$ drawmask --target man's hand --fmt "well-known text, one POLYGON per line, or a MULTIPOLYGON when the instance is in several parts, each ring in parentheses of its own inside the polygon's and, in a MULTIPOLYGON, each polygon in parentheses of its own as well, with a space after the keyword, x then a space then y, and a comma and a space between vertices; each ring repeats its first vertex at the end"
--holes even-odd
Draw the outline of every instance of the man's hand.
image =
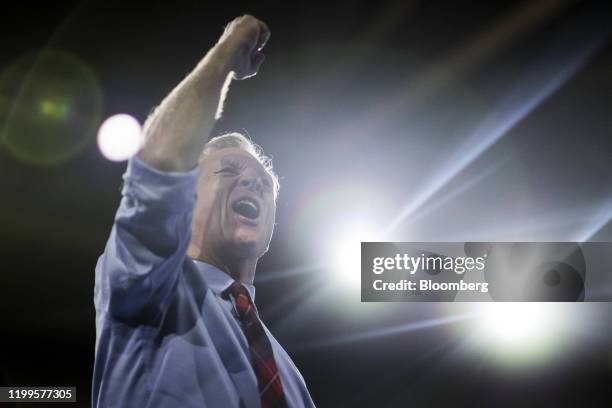
POLYGON ((148 118, 144 126, 145 142, 138 156, 148 164, 162 171, 186 171, 192 169, 197 165, 199 156, 213 128, 216 119, 222 110, 225 96, 231 79, 244 79, 256 74, 264 59, 262 50, 270 36, 270 31, 264 23, 251 16, 246 15, 230 21, 218 42, 197 65, 194 69, 162 102, 148 118))
POLYGON ((262 50, 266 44, 270 36, 270 31, 266 24, 252 16, 248 15, 244 15, 233 20, 227 25, 217 45, 230 59, 230 65, 235 79, 244 79, 256 75, 265 58, 262 50))

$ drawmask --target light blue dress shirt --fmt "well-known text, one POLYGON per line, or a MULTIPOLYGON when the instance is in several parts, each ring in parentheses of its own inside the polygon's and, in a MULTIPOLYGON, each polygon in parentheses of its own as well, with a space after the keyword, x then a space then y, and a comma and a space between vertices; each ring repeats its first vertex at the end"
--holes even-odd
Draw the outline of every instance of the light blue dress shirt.
MULTIPOLYGON (((260 407, 258 383, 250 362, 250 350, 231 301, 222 298, 221 293, 234 282, 230 276, 211 265, 190 259, 186 254, 191 235, 190 225, 195 204, 198 169, 183 173, 171 173, 154 170, 134 156, 129 162, 124 178, 123 195, 107 245, 96 266, 94 300, 96 311, 96 339, 92 405, 99 408, 116 407, 260 407)), ((289 356, 267 329, 289 407, 314 407, 303 378, 289 356)), ((255 286, 245 285, 254 300, 255 286)))

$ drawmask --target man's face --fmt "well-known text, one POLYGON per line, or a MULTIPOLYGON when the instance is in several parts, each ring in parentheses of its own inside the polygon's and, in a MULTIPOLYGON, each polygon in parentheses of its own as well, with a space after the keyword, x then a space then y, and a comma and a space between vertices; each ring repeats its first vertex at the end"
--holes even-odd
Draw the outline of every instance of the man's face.
POLYGON ((273 179, 260 163, 251 154, 240 148, 223 148, 209 152, 201 164, 201 173, 198 189, 198 201, 194 215, 194 234, 204 234, 200 238, 201 244, 210 248, 216 255, 231 260, 260 258, 267 250, 273 231, 276 210, 273 179))

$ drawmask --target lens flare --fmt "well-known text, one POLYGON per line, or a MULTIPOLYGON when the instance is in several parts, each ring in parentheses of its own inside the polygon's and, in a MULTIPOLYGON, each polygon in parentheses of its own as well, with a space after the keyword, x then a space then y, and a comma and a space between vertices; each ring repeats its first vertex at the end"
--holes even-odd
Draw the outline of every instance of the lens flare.
POLYGON ((75 55, 61 50, 45 49, 38 52, 26 54, 16 60, 0 73, 0 140, 4 148, 18 160, 35 165, 56 165, 73 157, 93 139, 101 116, 102 106, 102 94, 100 84, 94 71, 83 61, 75 55))

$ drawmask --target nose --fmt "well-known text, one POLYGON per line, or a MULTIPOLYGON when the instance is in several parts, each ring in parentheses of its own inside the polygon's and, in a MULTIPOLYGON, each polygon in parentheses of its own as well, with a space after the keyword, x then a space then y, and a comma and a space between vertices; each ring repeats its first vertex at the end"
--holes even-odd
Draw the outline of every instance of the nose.
POLYGON ((252 191, 259 193, 263 193, 263 183, 261 177, 257 175, 253 174, 244 174, 240 181, 240 186, 244 187, 252 191))

